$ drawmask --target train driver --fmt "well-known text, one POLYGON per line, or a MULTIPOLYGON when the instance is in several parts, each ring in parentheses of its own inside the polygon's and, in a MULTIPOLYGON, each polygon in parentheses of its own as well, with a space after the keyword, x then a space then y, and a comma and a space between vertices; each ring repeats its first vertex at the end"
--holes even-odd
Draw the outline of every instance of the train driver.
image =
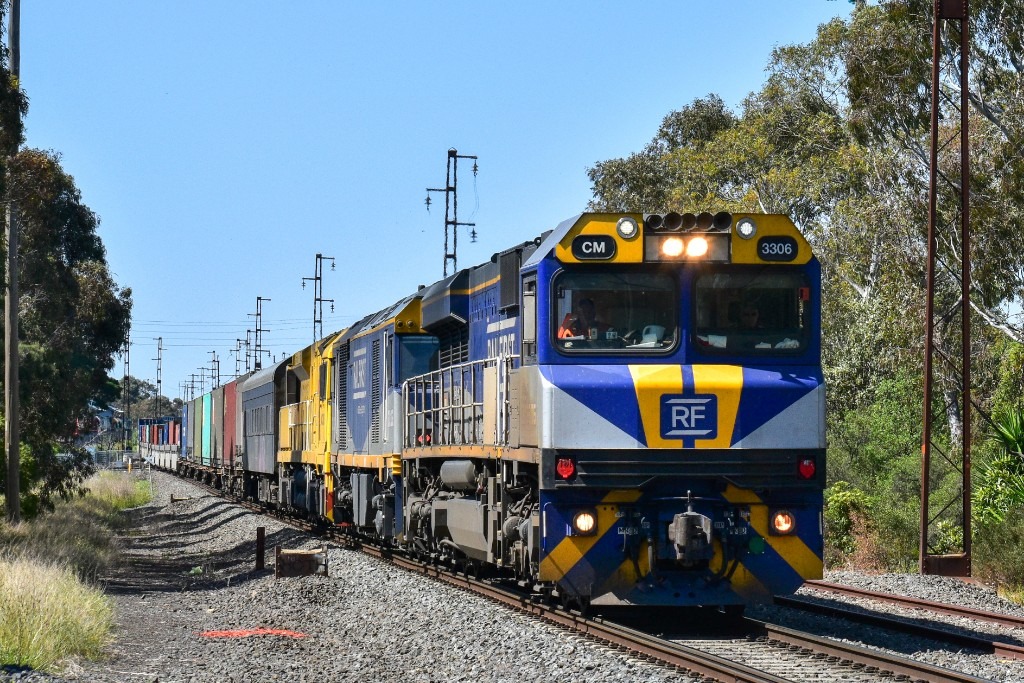
POLYGON ((757 306, 751 303, 744 303, 741 309, 740 316, 740 326, 744 329, 757 329, 764 326, 760 323, 760 312, 757 306))
POLYGON ((603 322, 598 319, 594 302, 589 298, 581 298, 577 304, 575 313, 566 314, 558 333, 559 338, 563 339, 577 337, 596 339, 610 329, 610 325, 603 322))

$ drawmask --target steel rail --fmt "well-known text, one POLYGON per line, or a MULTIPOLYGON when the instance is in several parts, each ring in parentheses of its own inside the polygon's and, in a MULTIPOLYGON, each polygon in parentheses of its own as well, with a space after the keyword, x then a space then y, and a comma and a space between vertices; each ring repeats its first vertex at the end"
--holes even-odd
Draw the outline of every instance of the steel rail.
POLYGON ((931 683, 986 683, 987 680, 952 670, 939 667, 907 658, 828 638, 814 635, 763 622, 747 619, 763 631, 768 638, 785 643, 793 647, 804 648, 870 667, 876 667, 880 671, 889 671, 898 676, 906 676, 914 680, 922 680, 931 683))
POLYGON ((938 613, 959 617, 985 621, 1020 629, 1024 629, 1024 618, 931 601, 922 599, 879 592, 823 581, 806 581, 805 585, 815 590, 853 597, 868 599, 893 604, 904 607, 922 609, 938 613))
POLYGON ((912 622, 900 617, 870 613, 847 609, 833 604, 825 605, 800 597, 784 596, 775 596, 773 602, 777 605, 817 613, 840 617, 848 620, 928 638, 955 645, 974 649, 1001 657, 1012 659, 1024 659, 1024 647, 986 637, 954 632, 937 626, 912 622))
MULTIPOLYGON (((241 501, 218 489, 198 481, 185 479, 213 494, 259 513, 268 514, 282 522, 302 530, 327 536, 338 545, 367 554, 400 568, 432 578, 506 605, 524 613, 626 650, 640 657, 724 683, 789 683, 786 679, 713 654, 599 618, 591 618, 538 601, 531 596, 461 574, 444 567, 405 557, 386 548, 367 543, 357 537, 286 515, 277 514, 268 508, 241 501)), ((984 679, 850 643, 846 643, 747 618, 745 622, 751 631, 771 640, 861 665, 900 676, 937 683, 986 683, 984 679)), ((775 603, 801 602, 790 606, 833 614, 840 610, 843 618, 862 621, 861 614, 778 596, 775 603)), ((983 651, 993 643, 964 636, 964 642, 983 651)), ((938 631, 947 643, 954 634, 947 631, 938 631)), ((903 629, 906 623, 897 621, 895 626, 886 627, 903 629)), ((1007 651, 992 650, 997 654, 1014 656, 1007 651)), ((998 644, 1003 648, 1016 648, 1007 644, 998 644)))

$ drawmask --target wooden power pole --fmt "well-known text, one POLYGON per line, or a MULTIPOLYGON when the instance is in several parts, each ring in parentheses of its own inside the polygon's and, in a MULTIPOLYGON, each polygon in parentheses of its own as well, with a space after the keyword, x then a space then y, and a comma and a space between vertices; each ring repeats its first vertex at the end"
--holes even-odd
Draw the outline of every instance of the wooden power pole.
MULTIPOLYGON (((4 309, 5 331, 5 369, 4 378, 5 438, 7 466, 5 493, 7 518, 10 523, 20 522, 20 488, 19 377, 18 322, 18 238, 17 209, 13 200, 10 166, 7 170, 7 201, 6 223, 7 271, 4 309)), ((20 0, 11 0, 9 20, 9 40, 10 70, 16 86, 20 92, 20 0)), ((16 145, 9 158, 9 163, 18 150, 16 145)))

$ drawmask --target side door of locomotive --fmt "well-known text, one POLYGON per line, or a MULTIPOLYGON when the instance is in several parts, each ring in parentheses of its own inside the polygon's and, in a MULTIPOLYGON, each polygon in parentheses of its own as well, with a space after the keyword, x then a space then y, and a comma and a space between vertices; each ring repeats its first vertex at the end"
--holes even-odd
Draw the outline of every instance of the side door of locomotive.
POLYGON ((369 441, 371 417, 371 360, 370 337, 366 336, 351 340, 349 361, 347 368, 347 389, 349 393, 347 404, 349 432, 351 436, 349 450, 354 453, 368 454, 369 450, 369 441))

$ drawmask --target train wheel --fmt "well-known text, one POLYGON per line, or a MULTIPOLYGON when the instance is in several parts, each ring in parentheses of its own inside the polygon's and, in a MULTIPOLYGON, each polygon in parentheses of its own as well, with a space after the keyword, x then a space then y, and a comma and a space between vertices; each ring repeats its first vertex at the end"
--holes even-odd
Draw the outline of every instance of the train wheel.
POLYGON ((566 612, 575 610, 583 617, 588 615, 590 603, 589 598, 585 596, 572 596, 566 593, 560 593, 560 605, 566 612))

